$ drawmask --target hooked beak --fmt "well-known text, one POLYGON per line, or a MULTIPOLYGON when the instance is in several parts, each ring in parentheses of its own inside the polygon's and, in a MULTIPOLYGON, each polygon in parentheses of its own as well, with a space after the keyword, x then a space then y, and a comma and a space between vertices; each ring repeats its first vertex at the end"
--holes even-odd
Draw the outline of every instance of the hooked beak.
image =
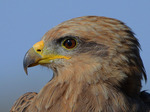
POLYGON ((37 43, 33 45, 33 47, 29 49, 27 53, 25 54, 23 62, 23 65, 25 73, 28 75, 27 69, 28 67, 32 67, 37 65, 40 63, 38 63, 42 58, 41 53, 43 49, 44 45, 44 42, 42 41, 38 42, 37 43))
POLYGON ((25 73, 28 75, 27 69, 28 67, 32 67, 38 65, 38 61, 42 58, 40 54, 39 56, 39 54, 35 52, 33 48, 30 48, 26 54, 25 54, 23 62, 23 65, 25 73))

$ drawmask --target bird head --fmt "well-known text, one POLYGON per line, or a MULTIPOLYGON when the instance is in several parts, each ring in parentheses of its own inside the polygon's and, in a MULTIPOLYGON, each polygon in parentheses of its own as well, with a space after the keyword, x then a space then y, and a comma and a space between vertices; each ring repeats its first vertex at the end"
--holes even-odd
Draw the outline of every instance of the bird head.
POLYGON ((133 33, 130 28, 126 26, 123 22, 115 19, 105 17, 89 16, 80 17, 69 20, 62 23, 48 31, 42 38, 41 41, 37 42, 26 54, 24 58, 24 62, 23 63, 25 72, 27 73, 27 68, 38 65, 46 66, 54 71, 54 75, 57 76, 72 77, 70 76, 78 77, 80 80, 85 79, 90 83, 96 83, 100 81, 104 83, 106 82, 111 84, 118 85, 123 82, 123 84, 130 85, 132 90, 135 86, 139 85, 139 87, 136 91, 140 90, 142 76, 146 77, 144 70, 143 64, 139 54, 139 44, 137 39, 135 38, 133 33))

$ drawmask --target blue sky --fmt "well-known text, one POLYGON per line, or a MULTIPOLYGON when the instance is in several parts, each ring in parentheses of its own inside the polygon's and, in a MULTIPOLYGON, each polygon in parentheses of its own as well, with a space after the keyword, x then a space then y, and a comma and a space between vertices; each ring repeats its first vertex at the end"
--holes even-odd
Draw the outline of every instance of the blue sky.
POLYGON ((149 63, 150 57, 150 40, 149 36, 150 28, 150 1, 146 0, 123 0, 125 1, 117 0, 58 0, 0 0, 0 37, 1 41, 0 46, 1 50, 0 56, 1 60, 0 69, 0 112, 8 112, 13 103, 18 97, 27 92, 34 91, 38 92, 52 77, 52 71, 46 68, 37 66, 29 70, 29 74, 27 77, 25 74, 22 63, 23 62, 23 58, 27 50, 35 43, 40 40, 43 35, 50 29, 60 23, 66 20, 76 17, 90 15, 105 16, 118 19, 126 23, 135 33, 137 38, 138 38, 142 48, 141 55, 144 63, 148 78, 147 84, 143 83, 143 88, 149 90, 150 90, 150 61, 149 63))

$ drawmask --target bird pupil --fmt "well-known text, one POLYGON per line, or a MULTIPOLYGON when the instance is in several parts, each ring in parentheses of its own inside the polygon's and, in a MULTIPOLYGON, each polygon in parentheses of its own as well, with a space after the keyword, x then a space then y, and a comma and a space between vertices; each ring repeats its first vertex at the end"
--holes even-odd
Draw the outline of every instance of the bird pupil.
POLYGON ((67 40, 67 44, 68 46, 72 46, 72 44, 71 40, 67 40))

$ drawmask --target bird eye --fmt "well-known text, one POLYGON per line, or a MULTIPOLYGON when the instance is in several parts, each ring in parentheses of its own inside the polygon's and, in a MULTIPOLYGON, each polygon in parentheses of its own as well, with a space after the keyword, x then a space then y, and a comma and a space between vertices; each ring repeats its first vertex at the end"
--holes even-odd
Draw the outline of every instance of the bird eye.
POLYGON ((74 39, 67 39, 63 42, 63 46, 68 49, 71 49, 75 47, 76 45, 76 40, 74 39))

